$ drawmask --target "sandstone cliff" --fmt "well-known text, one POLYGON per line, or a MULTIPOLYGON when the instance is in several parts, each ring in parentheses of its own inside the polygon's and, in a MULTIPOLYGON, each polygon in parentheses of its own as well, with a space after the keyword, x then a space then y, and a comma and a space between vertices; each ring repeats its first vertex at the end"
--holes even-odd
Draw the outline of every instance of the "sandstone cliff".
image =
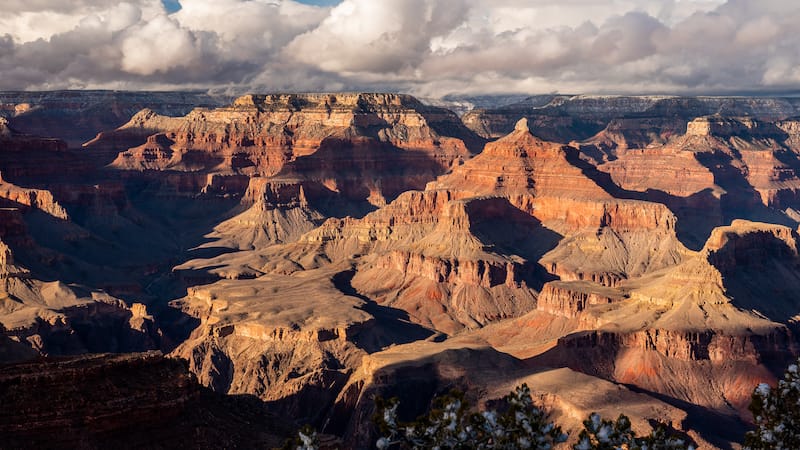
POLYGON ((0 92, 0 116, 5 116, 19 131, 32 135, 54 137, 67 142, 71 148, 75 148, 95 136, 98 132, 115 128, 125 123, 137 112, 144 108, 149 108, 162 114, 175 115, 185 114, 199 106, 221 106, 230 101, 230 97, 226 95, 217 95, 198 92, 97 91, 81 90, 60 91, 56 90, 39 92, 0 92))
POLYGON ((320 424, 339 391, 366 354, 390 344, 430 336, 430 332, 391 315, 357 296, 344 294, 337 286, 347 274, 329 269, 298 272, 291 276, 265 275, 252 280, 222 281, 207 286, 190 289, 188 296, 178 302, 182 309, 201 320, 197 329, 174 353, 189 360, 189 369, 198 375, 199 381, 217 391, 235 394, 251 393, 271 404, 274 409, 298 420, 320 424))
POLYGON ((799 350, 786 323, 797 308, 798 281, 792 272, 798 263, 796 233, 787 227, 736 220, 731 226, 715 229, 701 252, 688 254, 680 264, 608 287, 589 281, 560 281, 547 283, 539 296, 537 310, 511 322, 488 327, 479 334, 502 349, 544 365, 563 365, 596 376, 703 406, 732 418, 745 413, 754 379, 772 379, 771 372, 792 358, 799 350), (763 286, 782 286, 772 292, 765 292, 763 286))
POLYGON ((309 205, 305 187, 302 183, 275 181, 260 177, 250 179, 240 207, 235 216, 217 225, 208 236, 216 240, 210 245, 227 247, 241 250, 263 248, 276 243, 292 242, 321 223, 326 218, 323 214, 309 205))
MULTIPOLYGON (((663 205, 631 200, 617 200, 585 174, 583 169, 572 162, 577 149, 535 139, 522 120, 513 134, 487 147, 483 153, 429 184, 424 191, 406 192, 384 207, 359 219, 331 219, 292 242, 194 261, 179 267, 240 281, 221 281, 201 290, 192 290, 184 303, 184 310, 202 321, 193 338, 178 349, 178 354, 194 357, 192 367, 203 383, 227 392, 255 391, 278 406, 297 412, 297 401, 333 405, 335 397, 324 396, 316 386, 326 383, 344 400, 367 394, 359 375, 373 354, 399 338, 387 336, 372 347, 357 346, 359 339, 350 339, 348 312, 332 313, 346 304, 395 311, 434 331, 454 334, 525 314, 535 309, 542 284, 555 276, 602 281, 613 287, 623 280, 658 270, 682 260, 686 252, 675 237, 675 219, 663 205), (319 316, 308 308, 325 307, 324 317, 344 320, 341 331, 321 332, 310 320, 319 316), (344 263, 353 266, 350 276, 335 276, 333 284, 312 274, 324 274, 344 263), (540 264, 548 250, 576 255, 562 264, 540 264), (256 312, 279 305, 289 316, 256 312), (260 293, 269 285, 280 302, 260 293), (653 242, 661 242, 661 253, 652 252, 653 242), (231 309, 228 298, 236 298, 237 307, 231 309), (317 361, 313 370, 303 361, 317 361), (613 261, 617 270, 601 264, 613 261), (233 288, 250 286, 240 294, 233 288), (554 230, 571 234, 569 240, 554 230), (332 336, 327 340, 320 339, 320 333, 332 336), (298 308, 314 297, 314 303, 298 308), (589 243, 590 236, 601 244, 589 243)), ((375 321, 367 315, 356 320, 361 334, 371 330, 375 321)), ((300 191, 290 191, 300 206, 300 191)), ((625 294, 610 293, 608 298, 621 299, 625 294)))
MULTIPOLYGON (((485 136, 501 137, 485 147, 447 111, 422 105, 411 97, 389 94, 245 95, 226 107, 177 112, 142 110, 119 129, 104 132, 80 151, 67 150, 61 142, 24 136, 0 124, 0 240, 0 273, 5 293, 0 301, 0 358, 162 348, 187 359, 199 382, 221 393, 255 396, 286 417, 320 426, 353 442, 366 443, 372 393, 408 395, 410 415, 421 411, 431 396, 455 386, 472 391, 476 403, 496 399, 524 380, 536 386, 536 397, 572 430, 601 403, 612 416, 623 409, 645 431, 647 419, 662 418, 703 445, 725 446, 738 439, 748 415, 744 408, 754 384, 771 380, 798 351, 794 328, 800 295, 796 228, 800 224, 798 134, 793 100, 708 98, 548 96, 493 114, 475 113, 485 136)), ((20 118, 37 108, 19 108, 20 118)))
POLYGON ((116 130, 102 133, 85 145, 87 154, 134 179, 167 185, 160 190, 173 189, 184 196, 215 192, 207 181, 212 176, 220 181, 220 194, 243 197, 243 207, 234 214, 246 213, 221 225, 211 237, 220 237, 220 244, 237 248, 261 244, 291 241, 326 217, 362 216, 376 207, 382 206, 407 190, 424 188, 425 184, 464 160, 484 142, 463 126, 453 112, 425 105, 410 96, 391 94, 298 94, 294 95, 248 95, 238 98, 228 107, 212 109, 197 108, 184 117, 163 116, 147 109, 139 112, 126 124, 116 130), (285 193, 282 199, 268 207, 247 203, 262 181, 285 193), (252 235, 242 243, 227 240, 224 235, 252 235), (303 199, 285 197, 291 191, 303 193, 303 199), (252 177, 251 192, 245 191, 247 179, 252 177), (248 224, 257 224, 254 236, 248 224))
POLYGON ((533 97, 518 103, 491 109, 476 109, 464 115, 464 123, 479 134, 486 137, 499 137, 511 131, 516 121, 521 117, 526 117, 530 122, 535 133, 549 140, 566 143, 575 140, 579 141, 592 137, 617 119, 649 120, 651 124, 657 124, 653 133, 646 133, 646 139, 636 144, 657 141, 676 133, 682 134, 686 130, 685 122, 697 117, 718 114, 725 116, 748 116, 768 120, 779 120, 797 116, 800 111, 800 103, 794 98, 699 97, 645 96, 602 96, 590 95, 556 96, 533 97))
POLYGON ((279 446, 291 431, 284 420, 268 413, 262 404, 247 398, 229 398, 209 392, 201 387, 182 361, 166 358, 158 352, 118 355, 96 355, 0 366, 0 398, 4 406, 0 416, 0 433, 3 437, 3 447, 14 448, 37 447, 42 448, 65 447, 94 448, 168 447, 177 448, 245 448, 279 446))
POLYGON ((215 267, 212 272, 228 277, 227 273, 262 273, 307 270, 333 261, 359 258, 353 288, 383 304, 408 311, 416 322, 447 332, 484 325, 500 318, 517 316, 533 308, 537 288, 552 274, 568 279, 591 279, 613 285, 623 279, 663 268, 681 260, 684 250, 675 236, 675 219, 666 207, 654 203, 615 199, 569 160, 578 150, 544 142, 531 135, 523 119, 513 134, 487 146, 483 153, 429 184, 425 191, 404 193, 390 204, 360 219, 330 219, 317 229, 301 236, 296 244, 254 251, 259 259, 271 261, 259 267, 242 265, 238 256, 225 255, 202 263, 185 265, 180 268, 215 267), (555 244, 567 233, 570 237, 555 244))
POLYGON ((468 149, 481 144, 460 122, 454 114, 446 110, 425 106, 412 97, 393 94, 299 94, 295 95, 249 95, 238 98, 230 107, 213 109, 196 109, 184 117, 161 116, 150 110, 139 111, 129 122, 113 132, 103 133, 86 145, 100 154, 119 149, 140 139, 140 145, 122 152, 112 164, 116 167, 127 169, 223 170, 270 175, 278 173, 286 163, 300 157, 315 153, 326 138, 348 139, 361 136, 413 153, 420 153, 430 159, 429 165, 447 168, 457 159, 469 155, 468 149))
MULTIPOLYGON (((375 438, 376 430, 365 426, 375 412, 373 397, 377 395, 387 398, 400 398, 398 413, 400 420, 412 420, 423 413, 431 397, 445 393, 454 388, 467 393, 467 401, 474 405, 496 407, 497 401, 520 384, 526 383, 531 387, 534 402, 550 412, 549 418, 560 424, 571 436, 570 442, 574 443, 586 417, 594 410, 608 417, 614 416, 620 409, 607 409, 604 405, 613 404, 629 412, 633 420, 633 427, 640 433, 648 433, 654 420, 679 429, 687 418, 687 412, 641 393, 636 393, 624 387, 568 369, 548 369, 531 370, 525 362, 494 349, 481 340, 462 338, 441 343, 419 342, 398 346, 366 357, 360 370, 354 374, 339 396, 325 428, 327 432, 344 433, 346 443, 350 441, 355 448, 367 447, 375 438)), ((701 445, 710 445, 693 431, 690 436, 701 445)))

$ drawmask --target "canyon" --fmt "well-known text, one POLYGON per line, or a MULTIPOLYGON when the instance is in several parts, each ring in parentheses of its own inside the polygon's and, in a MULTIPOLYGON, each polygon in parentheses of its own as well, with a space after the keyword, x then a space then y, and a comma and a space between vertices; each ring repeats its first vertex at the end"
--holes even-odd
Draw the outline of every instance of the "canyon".
MULTIPOLYGON (((20 442, 67 425, 86 447, 112 446, 134 429, 153 430, 146 439, 197 439, 223 446, 273 445, 307 422, 346 448, 368 448, 375 439, 373 396, 400 397, 400 418, 409 421, 424 411, 433 396, 457 388, 475 405, 488 405, 524 382, 557 422, 575 436, 593 410, 611 419, 625 412, 639 433, 662 421, 704 448, 733 448, 753 421, 747 409, 754 386, 773 381, 800 352, 796 326, 800 308, 800 100, 787 98, 536 96, 517 103, 471 110, 461 115, 401 93, 249 94, 234 98, 198 93, 53 92, 0 94, 0 402, 13 406, 0 417, 0 430, 20 442), (64 399, 52 414, 37 393, 64 399), (105 410, 114 401, 125 414, 105 410), (100 417, 90 432, 87 417, 100 417), (154 397, 142 385, 166 394, 154 397), (153 410, 167 419, 154 423, 153 410)), ((78 445, 75 441, 44 440, 41 446, 78 445)))

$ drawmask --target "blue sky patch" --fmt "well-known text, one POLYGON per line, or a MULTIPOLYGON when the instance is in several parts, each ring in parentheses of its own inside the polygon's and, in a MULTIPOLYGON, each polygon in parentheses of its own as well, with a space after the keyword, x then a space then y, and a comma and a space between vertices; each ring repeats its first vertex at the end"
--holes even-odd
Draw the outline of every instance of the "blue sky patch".
MULTIPOLYGON (((339 4, 343 0, 296 0, 300 3, 319 6, 331 6, 339 4)), ((162 0, 162 2, 169 13, 178 12, 181 8, 179 0, 162 0)))

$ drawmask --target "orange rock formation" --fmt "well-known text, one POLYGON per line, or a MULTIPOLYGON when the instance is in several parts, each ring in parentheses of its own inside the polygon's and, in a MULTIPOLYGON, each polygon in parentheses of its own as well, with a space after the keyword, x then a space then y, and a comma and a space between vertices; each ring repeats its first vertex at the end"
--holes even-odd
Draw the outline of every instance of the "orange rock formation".
POLYGON ((357 447, 373 439, 362 427, 372 413, 371 395, 408 395, 419 405, 451 386, 469 390, 477 403, 497 398, 524 380, 567 428, 574 430, 592 409, 632 414, 637 430, 647 431, 649 419, 664 419, 702 445, 727 445, 748 418, 746 407, 753 385, 772 379, 799 350, 794 326, 800 307, 800 261, 796 230, 800 220, 800 126, 791 118, 794 102, 639 97, 553 97, 544 102, 468 114, 463 121, 483 136, 499 138, 485 145, 451 113, 396 94, 245 95, 224 108, 199 108, 180 118, 143 110, 118 129, 101 133, 78 152, 61 143, 24 136, 0 122, 0 277, 5 285, 0 307, 0 354, 19 359, 42 354, 141 350, 158 346, 185 360, 201 383, 219 392, 254 395, 285 416, 319 425, 357 447), (725 423, 722 432, 702 423, 725 423), (55 175, 62 161, 70 171, 55 175))

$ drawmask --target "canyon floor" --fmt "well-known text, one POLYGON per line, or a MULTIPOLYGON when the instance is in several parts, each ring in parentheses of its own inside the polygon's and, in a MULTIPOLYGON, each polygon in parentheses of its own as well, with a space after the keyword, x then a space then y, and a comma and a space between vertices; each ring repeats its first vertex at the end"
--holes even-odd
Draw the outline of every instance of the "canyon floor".
POLYGON ((576 436, 588 414, 628 415, 641 433, 662 422, 705 448, 736 448, 752 420, 747 409, 755 385, 773 381, 800 352, 796 323, 800 310, 800 100, 789 98, 541 96, 458 114, 402 94, 268 94, 225 98, 199 93, 65 91, 41 93, 0 92, 0 405, 0 430, 12 444, 96 448, 115 446, 211 448, 276 446, 298 426, 308 422, 346 448, 370 448, 375 439, 373 396, 400 397, 402 420, 422 414, 433 396, 458 388, 479 408, 526 382, 556 422, 576 436))

